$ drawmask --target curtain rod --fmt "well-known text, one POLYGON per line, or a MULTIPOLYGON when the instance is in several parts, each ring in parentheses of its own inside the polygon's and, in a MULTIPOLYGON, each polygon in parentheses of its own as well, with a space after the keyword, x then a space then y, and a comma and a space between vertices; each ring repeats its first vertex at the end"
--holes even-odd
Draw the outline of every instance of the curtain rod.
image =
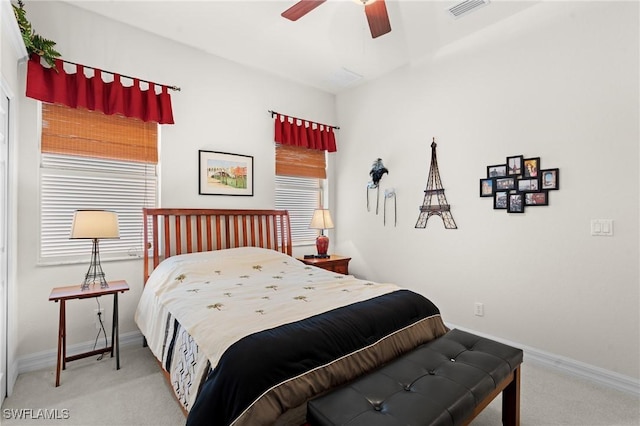
POLYGON ((298 120, 309 122, 322 125, 325 126, 338 130, 341 128, 337 126, 328 125, 311 121, 311 120, 302 119, 302 118, 295 117, 285 114, 271 110, 268 110, 272 117, 273 119, 274 114, 278 114, 293 118, 293 119, 298 120))
POLYGON ((59 59, 66 63, 78 66, 81 66, 85 68, 89 68, 94 70, 98 70, 105 73, 113 75, 117 74, 122 77, 134 80, 135 79, 147 83, 149 83, 163 87, 167 87, 169 89, 177 91, 181 91, 181 87, 165 85, 146 80, 125 75, 109 71, 104 70, 97 68, 85 65, 62 59, 59 59))

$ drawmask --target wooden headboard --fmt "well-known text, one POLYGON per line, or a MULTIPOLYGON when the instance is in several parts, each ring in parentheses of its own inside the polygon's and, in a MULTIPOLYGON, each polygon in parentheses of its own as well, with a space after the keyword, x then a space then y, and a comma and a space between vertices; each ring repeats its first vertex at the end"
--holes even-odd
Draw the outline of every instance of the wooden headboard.
POLYGON ((180 254, 249 246, 266 248, 292 255, 292 249, 289 213, 285 210, 232 210, 210 209, 152 208, 147 208, 143 210, 144 222, 144 283, 161 261, 171 256, 180 254))

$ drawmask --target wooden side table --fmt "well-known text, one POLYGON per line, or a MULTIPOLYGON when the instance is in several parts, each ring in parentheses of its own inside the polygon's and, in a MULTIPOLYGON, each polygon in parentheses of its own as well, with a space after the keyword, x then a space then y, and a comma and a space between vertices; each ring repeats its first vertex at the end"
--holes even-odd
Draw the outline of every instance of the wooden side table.
POLYGON ((108 352, 110 352, 112 358, 115 350, 117 369, 120 369, 119 354, 118 300, 118 293, 122 293, 129 290, 129 285, 125 280, 108 282, 108 288, 100 288, 100 286, 95 286, 87 290, 82 291, 80 285, 53 288, 49 297, 49 301, 60 302, 57 363, 56 370, 56 387, 60 386, 60 372, 66 368, 66 362, 77 360, 83 358, 108 352), (66 352, 66 300, 81 299, 104 296, 113 294, 113 313, 112 326, 111 345, 107 347, 82 353, 67 357, 66 352))
POLYGON ((333 254, 326 258, 297 258, 306 264, 322 268, 326 270, 332 271, 338 273, 348 275, 348 264, 351 258, 333 254))

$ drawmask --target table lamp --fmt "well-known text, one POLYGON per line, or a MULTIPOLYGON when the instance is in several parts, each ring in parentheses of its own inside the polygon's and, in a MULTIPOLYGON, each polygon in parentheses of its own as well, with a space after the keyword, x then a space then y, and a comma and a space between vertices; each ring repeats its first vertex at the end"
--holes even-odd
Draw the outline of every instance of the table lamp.
POLYGON ((329 257, 327 253, 329 245, 329 238, 324 235, 324 230, 334 228, 329 209, 315 209, 311 222, 309 226, 312 229, 321 229, 321 234, 316 238, 317 258, 325 258, 329 257))
POLYGON ((70 239, 89 239, 93 240, 93 245, 90 266, 80 290, 89 290, 90 285, 100 283, 100 288, 108 288, 104 273, 100 263, 98 239, 114 239, 119 238, 119 230, 117 213, 105 210, 77 210, 74 215, 71 231, 70 239))

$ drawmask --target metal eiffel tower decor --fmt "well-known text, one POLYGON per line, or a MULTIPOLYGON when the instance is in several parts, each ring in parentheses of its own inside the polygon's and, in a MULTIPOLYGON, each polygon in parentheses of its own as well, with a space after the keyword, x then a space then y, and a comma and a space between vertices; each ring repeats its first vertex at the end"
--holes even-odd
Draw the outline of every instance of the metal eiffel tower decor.
POLYGON ((428 220, 431 216, 436 215, 441 217, 446 229, 458 229, 451 213, 450 205, 448 204, 441 181, 437 163, 435 137, 431 145, 432 154, 431 157, 431 162, 427 186, 425 190, 425 196, 423 204, 420 208, 420 215, 414 228, 425 228, 428 220), (436 195, 434 203, 431 198, 436 195))

